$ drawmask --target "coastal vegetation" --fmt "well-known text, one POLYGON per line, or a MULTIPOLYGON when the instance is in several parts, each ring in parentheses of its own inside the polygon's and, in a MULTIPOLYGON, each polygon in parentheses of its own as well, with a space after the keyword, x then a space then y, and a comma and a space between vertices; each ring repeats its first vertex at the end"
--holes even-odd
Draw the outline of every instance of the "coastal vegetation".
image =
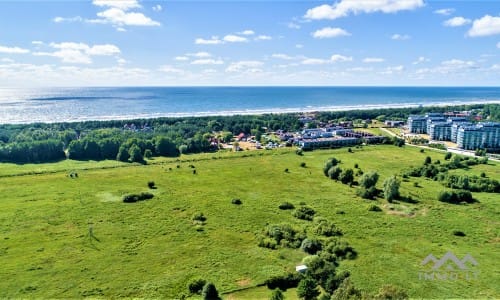
MULTIPOLYGON (((66 160, 55 163, 32 165, 0 164, 0 190, 4 196, 0 212, 0 256, 2 260, 0 297, 5 298, 189 298, 255 299, 285 296, 288 300, 318 295, 324 299, 340 297, 383 299, 390 297, 455 298, 493 298, 500 294, 496 279, 495 267, 498 260, 498 191, 469 190, 474 202, 452 205, 437 198, 442 191, 459 194, 468 178, 469 186, 488 186, 500 178, 498 163, 489 160, 467 163, 475 160, 431 150, 422 153, 415 146, 369 145, 356 148, 350 154, 346 149, 324 150, 296 154, 294 149, 284 148, 271 151, 225 152, 192 154, 171 158, 157 157, 144 164, 108 160, 97 162, 66 160), (423 280, 418 273, 429 271, 430 266, 421 266, 422 260, 431 253, 440 258, 450 250, 460 259, 469 253, 478 263, 479 278, 469 280, 423 280), (353 169, 351 185, 325 177, 324 168, 333 157, 341 170, 353 169), (123 203, 123 196, 147 193, 155 196, 146 201, 123 203), (406 172, 425 166, 425 170, 439 168, 434 176, 411 176, 406 172), (399 195, 390 201, 385 196, 386 191, 395 191, 395 186, 383 183, 396 178, 399 195), (357 190, 367 187, 379 191, 370 199, 362 199, 357 190), (304 274, 295 271, 297 265, 307 265, 304 274), (242 204, 238 205, 230 199, 241 199, 242 204), (451 180, 441 181, 439 173, 451 180), (189 166, 196 166, 196 177, 189 166), (446 173, 438 170, 447 167, 446 173), (306 168, 299 165, 306 161, 306 168)), ((420 174, 434 174, 421 169, 420 174)))
MULTIPOLYGON (((177 157, 182 154, 218 151, 219 142, 230 142, 233 137, 242 133, 255 136, 256 140, 261 140, 264 134, 278 130, 289 132, 295 132, 305 127, 312 128, 321 123, 334 123, 351 122, 355 126, 368 127, 365 120, 373 120, 382 122, 387 119, 404 120, 411 114, 421 114, 427 112, 439 112, 451 110, 477 110, 484 120, 500 120, 499 104, 479 104, 445 107, 423 107, 344 111, 340 112, 316 112, 314 121, 306 122, 300 118, 301 114, 296 113, 284 114, 269 114, 249 116, 238 115, 230 116, 168 118, 62 123, 47 124, 43 123, 31 124, 0 124, 0 162, 10 162, 22 164, 58 161, 68 158, 78 160, 114 160, 144 163, 146 158, 157 157, 177 157)), ((394 137, 386 142, 400 146, 404 145, 404 140, 394 137)))

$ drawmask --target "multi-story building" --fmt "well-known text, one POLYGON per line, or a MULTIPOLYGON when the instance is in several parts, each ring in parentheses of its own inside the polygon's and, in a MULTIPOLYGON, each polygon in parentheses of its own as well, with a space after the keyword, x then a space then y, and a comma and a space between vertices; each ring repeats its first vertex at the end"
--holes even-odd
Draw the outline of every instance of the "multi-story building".
POLYGON ((482 127, 477 125, 473 125, 471 126, 462 126, 458 129, 457 138, 457 147, 462 149, 469 150, 474 150, 478 149, 483 148, 483 134, 482 127))
POLYGON ((483 134, 483 145, 481 145, 485 148, 500 148, 500 123, 490 122, 486 122, 488 123, 481 123, 482 130, 483 134))
POLYGON ((447 122, 432 122, 429 129, 428 133, 430 137, 431 140, 445 141, 449 141, 451 138, 451 134, 452 124, 447 122))
POLYGON ((426 125, 426 131, 429 135, 431 129, 431 125, 437 123, 442 123, 446 122, 446 120, 442 115, 440 116, 432 116, 426 117, 427 122, 426 125))
POLYGON ((410 115, 408 119, 408 127, 410 132, 413 133, 427 133, 427 119, 425 116, 417 115, 410 115))
POLYGON ((459 123, 452 123, 451 130, 451 136, 450 140, 455 143, 457 142, 457 138, 458 130, 460 127, 467 126, 472 126, 473 124, 469 122, 463 122, 459 123))

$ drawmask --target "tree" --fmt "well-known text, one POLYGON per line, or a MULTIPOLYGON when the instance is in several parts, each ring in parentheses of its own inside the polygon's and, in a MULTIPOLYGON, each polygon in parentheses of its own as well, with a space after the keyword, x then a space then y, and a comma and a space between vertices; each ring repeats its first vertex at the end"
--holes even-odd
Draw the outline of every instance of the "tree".
POLYGON ((378 173, 374 171, 372 171, 364 174, 360 179, 360 185, 363 187, 367 189, 376 185, 377 182, 379 177, 378 173))
POLYGON ((134 144, 134 145, 131 146, 128 152, 130 157, 130 161, 133 162, 143 162, 143 155, 142 155, 140 147, 134 144))
POLYGON ((183 145, 179 146, 179 152, 182 154, 186 154, 188 150, 188 146, 186 145, 183 145))
POLYGON ((120 147, 116 158, 118 161, 127 162, 130 157, 128 149, 123 145, 121 146, 120 147))
POLYGON ((350 169, 343 170, 339 177, 340 181, 344 184, 350 184, 353 182, 354 178, 354 174, 353 170, 349 168, 350 169))
POLYGON ((279 288, 274 290, 273 291, 271 295, 270 300, 284 300, 285 298, 282 291, 279 288))
POLYGON ((165 156, 173 157, 178 155, 177 149, 174 143, 173 143, 167 138, 162 136, 158 136, 155 140, 155 150, 158 155, 165 156))
POLYGON ((218 293, 218 292, 214 284, 210 282, 209 282, 207 283, 206 283, 202 290, 202 296, 204 300, 216 300, 220 299, 218 293))
POLYGON ((427 165, 431 163, 432 162, 431 157, 427 156, 425 159, 424 164, 427 165))
POLYGON ((340 175, 342 171, 340 167, 336 166, 332 167, 331 166, 327 173, 329 178, 333 180, 338 180, 340 175))
POLYGON ((151 159, 152 157, 152 151, 150 149, 146 149, 144 152, 144 157, 148 159, 151 159))
POLYGON ((400 300, 407 299, 409 298, 406 292, 406 291, 403 290, 397 287, 390 285, 384 285, 384 286, 380 288, 378 292, 374 297, 374 299, 387 300, 387 299, 394 300, 400 300))
POLYGON ((397 176, 391 176, 384 181, 383 185, 384 195, 385 199, 389 201, 389 202, 393 202, 391 201, 400 197, 399 189, 400 185, 400 181, 395 177, 397 176))
POLYGON ((312 300, 316 298, 320 293, 318 289, 317 288, 317 284, 315 280, 309 277, 306 277, 300 281, 298 286, 297 289, 297 293, 298 297, 303 299, 306 300, 312 300))
POLYGON ((447 160, 448 160, 452 157, 452 153, 451 152, 447 152, 445 155, 444 159, 447 160))
POLYGON ((352 283, 349 278, 345 278, 342 282, 339 287, 335 290, 332 296, 332 299, 345 300, 353 300, 360 299, 362 295, 361 296, 361 291, 356 288, 355 287, 352 283))

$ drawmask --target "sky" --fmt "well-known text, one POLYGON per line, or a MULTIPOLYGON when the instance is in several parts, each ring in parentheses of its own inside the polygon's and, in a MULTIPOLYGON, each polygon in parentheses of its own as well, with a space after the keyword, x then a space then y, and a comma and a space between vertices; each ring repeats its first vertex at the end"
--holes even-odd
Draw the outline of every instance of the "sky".
POLYGON ((128 0, 8 1, 0 0, 0 87, 79 86, 274 86, 278 85, 335 86, 500 86, 500 0, 468 1, 392 0, 284 1, 162 1, 128 0))

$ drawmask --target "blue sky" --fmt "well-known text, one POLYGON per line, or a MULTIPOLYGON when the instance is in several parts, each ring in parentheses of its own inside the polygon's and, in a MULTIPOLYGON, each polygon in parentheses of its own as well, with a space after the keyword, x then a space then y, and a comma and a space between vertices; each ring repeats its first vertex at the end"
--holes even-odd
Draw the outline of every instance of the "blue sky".
POLYGON ((435 85, 456 86, 498 86, 500 82, 500 1, 351 0, 321 1, 156 1, 122 0, 61 1, 0 1, 0 86, 104 86, 143 85, 166 86, 189 85, 340 85, 431 86, 435 85))

